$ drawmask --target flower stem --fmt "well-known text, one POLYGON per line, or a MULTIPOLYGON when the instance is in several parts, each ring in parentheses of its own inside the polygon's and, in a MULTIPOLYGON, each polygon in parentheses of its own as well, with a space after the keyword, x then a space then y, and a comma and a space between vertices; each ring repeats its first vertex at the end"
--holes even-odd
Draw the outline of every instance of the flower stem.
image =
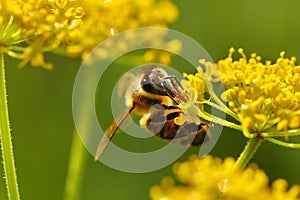
POLYGON ((287 148, 300 149, 300 143, 289 143, 278 140, 270 137, 271 138, 264 138, 268 141, 271 142, 280 146, 286 147, 287 148))
POLYGON ((219 124, 233 129, 240 130, 241 132, 242 128, 241 126, 229 121, 225 120, 222 119, 212 115, 204 111, 203 110, 200 114, 199 112, 199 116, 204 119, 211 122, 218 124, 219 124))
POLYGON ((0 53, 0 132, 1 150, 3 159, 4 171, 6 179, 6 185, 9 199, 16 200, 20 200, 18 188, 16 173, 14 160, 12 147, 12 143, 10 130, 9 123, 8 112, 7 97, 5 81, 5 74, 4 55, 0 53))
POLYGON ((224 107, 214 103, 210 101, 208 101, 204 103, 206 103, 206 104, 219 110, 229 115, 234 118, 234 119, 238 121, 240 120, 238 116, 227 107, 224 108, 224 107))
POLYGON ((65 200, 75 200, 80 199, 80 190, 85 166, 86 156, 85 148, 82 144, 80 139, 79 138, 77 133, 74 129, 72 145, 70 153, 70 155, 68 167, 68 172, 66 180, 64 199, 65 200))
POLYGON ((256 152, 260 145, 263 141, 261 138, 256 137, 249 139, 249 140, 244 149, 240 155, 238 159, 235 164, 235 169, 244 169, 247 165, 256 152))

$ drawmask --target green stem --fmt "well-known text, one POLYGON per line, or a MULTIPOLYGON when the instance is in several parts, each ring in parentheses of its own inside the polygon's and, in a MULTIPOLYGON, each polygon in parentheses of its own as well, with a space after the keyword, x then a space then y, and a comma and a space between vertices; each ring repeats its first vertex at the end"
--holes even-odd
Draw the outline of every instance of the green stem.
POLYGON ((11 136, 9 124, 8 111, 7 97, 5 81, 4 57, 4 56, 5 55, 1 54, 0 55, 0 132, 1 150, 3 159, 4 171, 6 179, 6 185, 9 199, 15 200, 19 200, 20 199, 19 194, 17 180, 14 160, 13 153, 11 136))
POLYGON ((263 141, 262 139, 256 137, 249 139, 249 140, 244 149, 240 155, 238 159, 235 164, 235 169, 244 169, 247 165, 256 152, 260 145, 263 141))
POLYGON ((65 200, 75 200, 80 199, 80 190, 85 166, 86 156, 85 148, 82 144, 76 131, 74 129, 72 145, 70 155, 68 167, 68 172, 66 180, 64 199, 65 200))
POLYGON ((298 128, 299 129, 294 129, 282 131, 269 131, 265 133, 261 133, 261 136, 265 138, 276 137, 284 137, 288 135, 289 137, 292 136, 296 136, 300 135, 300 129, 298 128))
POLYGON ((280 146, 286 147, 287 148, 300 149, 300 143, 289 143, 285 142, 272 138, 264 138, 268 141, 271 142, 280 146))
POLYGON ((204 103, 206 103, 206 104, 219 110, 229 115, 235 119, 235 120, 240 121, 239 116, 238 118, 237 114, 234 113, 227 107, 224 108, 224 107, 214 103, 210 101, 208 101, 204 103))
POLYGON ((206 112, 203 111, 199 113, 199 116, 204 119, 211 122, 218 124, 234 129, 239 130, 241 131, 242 129, 241 125, 238 125, 234 123, 222 119, 212 115, 206 112))
POLYGON ((217 108, 217 109, 221 110, 228 114, 234 118, 238 121, 239 121, 239 117, 231 110, 225 105, 214 91, 213 86, 210 82, 210 81, 207 80, 205 81, 210 95, 212 99, 214 99, 215 100, 217 104, 214 105, 218 105, 221 107, 217 108), (222 108, 224 109, 221 109, 222 108))

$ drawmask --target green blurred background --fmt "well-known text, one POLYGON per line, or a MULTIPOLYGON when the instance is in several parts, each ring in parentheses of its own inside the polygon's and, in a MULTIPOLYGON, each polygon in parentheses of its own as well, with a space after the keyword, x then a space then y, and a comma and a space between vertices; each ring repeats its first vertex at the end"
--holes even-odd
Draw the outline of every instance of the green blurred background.
MULTIPOLYGON (((72 115, 72 89, 74 80, 81 63, 79 59, 71 59, 49 54, 46 58, 56 66, 52 72, 27 66, 21 70, 16 67, 18 61, 6 57, 8 99, 15 157, 21 197, 26 200, 61 200, 63 196, 69 154, 74 126, 72 115)), ((227 56, 228 50, 231 46, 244 48, 247 55, 255 51, 264 58, 273 60, 278 56, 280 51, 285 50, 288 57, 297 56, 300 60, 300 41, 299 34, 300 30, 299 15, 300 2, 295 0, 279 1, 240 1, 236 0, 226 1, 176 0, 175 3, 180 11, 180 16, 177 22, 171 25, 170 28, 177 30, 197 40, 210 54, 215 61, 227 56)), ((88 200, 103 199, 149 199, 149 190, 153 185, 158 184, 163 176, 172 175, 172 165, 154 172, 142 174, 130 174, 117 171, 94 161, 91 155, 87 153, 87 160, 82 183, 82 191, 80 199, 88 200)), ((282 148, 265 142, 253 160, 269 175, 271 181, 281 177, 287 179, 290 184, 300 184, 299 160, 300 151, 282 148)), ((239 133, 224 129, 220 139, 211 154, 220 157, 232 156, 237 158, 245 143, 245 139, 239 133)), ((112 120, 111 112, 107 109, 99 115, 108 116, 102 122, 107 127, 112 120)), ((0 199, 7 199, 3 177, 0 181, 0 199)), ((199 152, 197 148, 190 148, 179 160, 185 161, 190 154, 199 152)), ((107 78, 108 91, 114 86, 113 79, 107 78)), ((109 98, 105 93, 99 93, 97 98, 109 98)), ((119 134, 115 141, 123 140, 121 134, 119 134)), ((123 144, 136 145, 125 140, 123 144)), ((1 169, 0 176, 4 176, 1 169)), ((111 103, 108 99, 107 104, 111 103)))

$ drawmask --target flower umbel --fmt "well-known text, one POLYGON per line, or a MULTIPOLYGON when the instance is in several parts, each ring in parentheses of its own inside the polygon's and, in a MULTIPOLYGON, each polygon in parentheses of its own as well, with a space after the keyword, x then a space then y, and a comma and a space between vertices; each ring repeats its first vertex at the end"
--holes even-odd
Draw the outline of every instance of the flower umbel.
POLYGON ((300 199, 300 186, 296 185, 288 189, 287 182, 282 179, 275 180, 270 188, 267 175, 254 164, 243 170, 233 170, 235 162, 233 158, 226 158, 223 162, 221 159, 208 156, 202 159, 195 156, 192 156, 188 161, 181 163, 176 163, 173 168, 176 177, 180 184, 176 184, 172 178, 167 177, 162 180, 161 186, 153 186, 150 192, 151 199, 156 200, 168 199, 171 200, 193 200, 191 199, 206 200, 216 199, 225 200, 234 199, 247 200, 251 200, 255 199, 260 200, 280 200, 284 199, 289 200, 293 200, 300 199))
MULTIPOLYGON (((200 104, 198 117, 202 118, 211 122, 241 131, 249 140, 243 151, 237 161, 235 169, 244 169, 263 141, 268 141, 284 147, 295 148, 300 148, 300 144, 295 143, 285 142, 292 136, 300 135, 300 65, 296 64, 296 57, 286 58, 284 52, 280 52, 280 57, 273 63, 267 60, 264 64, 261 57, 254 53, 248 60, 242 49, 237 50, 241 56, 239 59, 234 59, 233 54, 235 50, 232 47, 227 58, 219 60, 217 64, 212 63, 204 60, 199 61, 200 65, 196 74, 184 74, 197 97, 189 101, 188 104, 200 104), (232 119, 221 119, 206 112, 201 104, 205 104, 221 111, 232 117, 232 119), (220 83, 224 85, 224 90, 221 94, 217 94, 213 89, 220 83)), ((185 90, 189 90, 188 86, 185 90)))
POLYGON ((295 63, 296 57, 288 58, 284 57, 285 53, 281 52, 279 57, 274 64, 271 61, 261 62, 262 58, 254 53, 247 59, 241 48, 238 51, 242 57, 236 61, 233 60, 232 55, 235 49, 231 48, 229 55, 226 59, 219 61, 217 65, 223 80, 226 90, 222 95, 222 99, 227 102, 230 109, 237 114, 241 123, 244 134, 250 138, 257 137, 262 137, 268 139, 268 137, 285 136, 287 138, 299 133, 300 123, 300 103, 299 99, 300 93, 299 87, 300 83, 299 73, 300 66, 295 63))
POLYGON ((288 58, 284 57, 285 53, 281 52, 279 57, 274 64, 270 61, 262 62, 262 58, 253 52, 248 60, 242 49, 237 50, 242 57, 234 61, 233 54, 235 49, 231 48, 227 58, 219 60, 217 64, 200 60, 200 64, 204 65, 205 71, 198 67, 198 73, 194 75, 185 75, 196 93, 207 92, 207 90, 203 90, 203 85, 198 81, 205 79, 205 83, 212 83, 222 81, 226 90, 221 95, 221 99, 226 102, 228 106, 222 103, 214 92, 209 91, 212 99, 216 100, 216 104, 203 100, 203 95, 198 95, 198 102, 202 102, 225 112, 241 124, 241 125, 227 123, 226 121, 215 120, 213 122, 239 130, 242 130, 244 135, 248 138, 253 138, 257 137, 287 147, 299 148, 300 144, 288 143, 273 138, 276 137, 285 137, 286 140, 290 136, 300 135, 300 65, 296 65, 296 57, 288 58))
MULTIPOLYGON (((41 66, 47 69, 51 69, 52 65, 44 62, 44 53, 50 51, 66 55, 72 57, 80 57, 85 58, 88 54, 98 43, 115 34, 129 29, 147 26, 161 27, 165 27, 176 20, 178 13, 177 7, 168 0, 151 1, 135 1, 123 0, 113 1, 109 0, 95 1, 85 0, 81 1, 75 0, 30 0, 26 1, 22 0, 15 0, 11 1, 3 0, 0 3, 0 52, 5 53, 13 57, 22 60, 19 67, 22 67, 29 62, 32 66, 41 66)), ((166 63, 169 59, 168 55, 160 58, 166 63)), ((105 52, 100 52, 102 57, 106 57, 105 52)), ((171 43, 166 45, 173 45, 171 43)), ((122 42, 121 46, 124 47, 122 42)))
MULTIPOLYGON (((0 116, 0 133, 1 151, 3 158, 4 169, 8 194, 9 199, 20 199, 18 189, 12 147, 11 136, 8 117, 8 111, 5 75, 4 54, 20 60, 19 67, 23 67, 27 64, 31 64, 34 67, 42 67, 49 70, 53 68, 52 64, 46 62, 44 57, 46 52, 52 52, 72 57, 80 57, 84 60, 93 48, 94 49, 100 42, 117 33, 130 29, 149 26, 156 27, 165 27, 176 20, 178 13, 177 7, 170 0, 149 0, 145 1, 135 0, 102 0, 98 1, 84 0, 10 0, 0 0, 0 116)), ((65 198, 74 200, 79 189, 79 184, 80 170, 82 166, 77 165, 71 172, 67 182, 69 187, 67 187, 65 198)), ((163 34, 158 38, 152 35, 152 40, 176 50, 181 48, 177 40, 170 41, 166 42, 163 34)), ((83 164, 83 152, 78 153, 76 146, 82 144, 75 141, 72 156, 76 157, 77 163, 83 164)), ((127 40, 119 41, 110 45, 117 49, 126 49, 128 47, 126 42, 132 38, 128 37, 127 40)), ((152 56, 150 51, 148 56, 158 59, 165 63, 169 62, 171 56, 165 53, 164 56, 156 55, 152 56)), ((99 49, 95 56, 100 59, 110 56, 104 49, 99 49)), ((84 151, 83 147, 78 151, 84 151)), ((71 164, 75 159, 71 158, 71 164)))

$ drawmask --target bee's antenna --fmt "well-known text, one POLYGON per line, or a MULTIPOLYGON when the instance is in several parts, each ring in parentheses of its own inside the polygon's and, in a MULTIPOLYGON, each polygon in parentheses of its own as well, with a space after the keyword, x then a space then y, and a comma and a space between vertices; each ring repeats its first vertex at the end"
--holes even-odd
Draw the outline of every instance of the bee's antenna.
POLYGON ((176 81, 177 83, 181 88, 182 89, 184 89, 176 76, 172 75, 170 75, 163 78, 167 79, 171 79, 176 81))
POLYGON ((179 103, 173 98, 175 97, 179 99, 184 102, 187 102, 186 98, 182 95, 182 91, 180 91, 180 87, 183 91, 184 89, 179 81, 176 76, 172 75, 169 75, 164 77, 165 81, 163 81, 163 83, 165 90, 166 94, 178 105, 179 103), (174 86, 172 87, 168 86, 170 85, 174 86), (171 81, 166 81, 166 80, 170 80, 171 81))

